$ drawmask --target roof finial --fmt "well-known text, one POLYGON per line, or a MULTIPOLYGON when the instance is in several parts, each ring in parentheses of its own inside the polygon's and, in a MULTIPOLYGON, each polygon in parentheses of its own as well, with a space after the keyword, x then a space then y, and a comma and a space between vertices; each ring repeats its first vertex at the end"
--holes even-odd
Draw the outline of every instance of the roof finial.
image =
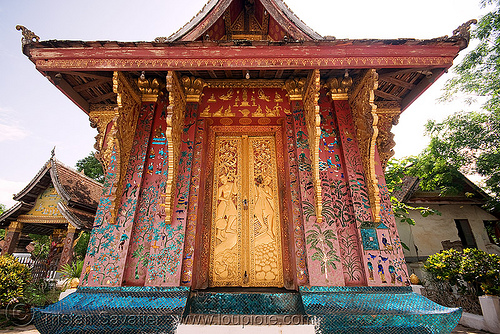
POLYGON ((472 19, 464 23, 454 30, 452 38, 455 37, 462 41, 459 43, 460 49, 461 50, 467 47, 469 43, 470 39, 470 28, 472 24, 477 24, 477 20, 476 19, 472 19))
POLYGON ((21 41, 23 46, 35 42, 39 42, 40 37, 25 27, 21 25, 17 25, 16 28, 16 30, 20 30, 21 31, 23 36, 21 41))
POLYGON ((51 158, 52 160, 55 156, 55 152, 56 146, 54 146, 51 152, 51 158))

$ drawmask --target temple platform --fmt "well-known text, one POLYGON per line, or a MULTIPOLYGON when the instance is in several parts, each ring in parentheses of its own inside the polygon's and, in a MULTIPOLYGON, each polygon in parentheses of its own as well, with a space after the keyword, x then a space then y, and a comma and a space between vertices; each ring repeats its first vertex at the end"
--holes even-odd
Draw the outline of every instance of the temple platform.
POLYGON ((191 291, 183 287, 159 288, 145 287, 97 288, 82 288, 57 303, 44 308, 34 309, 34 323, 41 334, 85 333, 179 333, 183 334, 216 331, 220 333, 236 329, 273 333, 278 331, 286 333, 340 333, 450 333, 457 324, 461 316, 461 309, 443 307, 411 291, 410 287, 301 287, 298 292, 275 289, 251 289, 207 291, 191 291))

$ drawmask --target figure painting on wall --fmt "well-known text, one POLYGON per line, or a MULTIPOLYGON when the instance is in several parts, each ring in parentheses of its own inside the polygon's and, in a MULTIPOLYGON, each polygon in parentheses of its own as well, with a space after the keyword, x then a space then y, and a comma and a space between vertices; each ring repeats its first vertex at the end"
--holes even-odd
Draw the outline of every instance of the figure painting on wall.
POLYGON ((383 266, 380 260, 378 262, 378 273, 381 278, 382 282, 383 283, 387 283, 385 278, 385 274, 383 266))

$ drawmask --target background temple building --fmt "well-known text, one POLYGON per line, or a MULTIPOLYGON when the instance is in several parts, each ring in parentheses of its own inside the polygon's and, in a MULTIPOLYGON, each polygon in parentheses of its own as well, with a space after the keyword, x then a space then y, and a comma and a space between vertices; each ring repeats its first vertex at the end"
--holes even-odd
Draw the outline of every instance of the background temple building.
POLYGON ((6 228, 6 235, 1 248, 3 254, 11 254, 15 252, 26 253, 26 247, 30 241, 28 234, 51 235, 53 241, 59 244, 54 262, 58 262, 58 268, 67 263, 71 263, 73 252, 73 244, 80 231, 91 231, 98 203, 102 190, 101 184, 70 168, 58 161, 53 156, 43 166, 26 187, 13 197, 18 203, 4 212, 0 217, 0 228, 6 228))
POLYGON ((476 248, 491 254, 500 255, 500 247, 488 233, 487 228, 490 229, 491 235, 500 236, 499 212, 485 210, 484 206, 490 199, 489 195, 460 173, 456 172, 452 181, 458 192, 442 194, 441 190, 427 191, 422 190, 419 185, 420 181, 417 177, 406 176, 403 180, 401 190, 396 191, 392 194, 402 202, 414 207, 424 206, 439 211, 439 215, 430 215, 424 218, 417 212, 410 211, 409 216, 416 221, 415 227, 405 223, 397 222, 398 230, 402 241, 410 248, 404 251, 406 261, 410 271, 414 272, 418 277, 426 279, 423 273, 423 265, 428 256, 452 248, 461 251, 466 248, 476 248))
MULTIPOLYGON (((106 174, 78 293, 36 314, 37 326, 42 333, 70 330, 43 321, 63 314, 85 312, 98 319, 103 304, 107 311, 136 314, 145 311, 162 317, 158 325, 121 325, 113 330, 175 330, 175 317, 186 313, 303 314, 323 316, 334 311, 347 298, 352 303, 321 323, 323 329, 344 327, 347 332, 363 327, 398 328, 436 326, 445 331, 454 327, 461 312, 439 308, 408 292, 408 275, 383 173, 394 144, 390 130, 404 110, 452 65, 453 60, 468 43, 470 21, 454 31, 453 36, 426 40, 405 39, 385 40, 340 40, 321 36, 302 23, 280 0, 211 0, 189 23, 168 38, 160 37, 151 42, 71 41, 39 41, 39 37, 23 27, 23 52, 52 83, 89 115, 91 125, 97 128, 96 146, 106 174), (390 305, 399 305, 393 316, 377 318, 390 305), (375 317, 384 324, 373 324, 375 317)), ((93 329, 97 321, 71 330, 93 329)))

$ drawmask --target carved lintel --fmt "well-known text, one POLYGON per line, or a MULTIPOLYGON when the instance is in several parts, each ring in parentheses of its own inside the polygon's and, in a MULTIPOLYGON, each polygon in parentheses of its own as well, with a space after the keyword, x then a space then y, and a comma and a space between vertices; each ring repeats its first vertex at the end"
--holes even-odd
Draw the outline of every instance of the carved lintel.
POLYGON ((186 97, 186 102, 200 103, 201 99, 203 95, 203 88, 208 85, 206 83, 203 79, 194 77, 182 76, 181 80, 184 90, 186 97))
POLYGON ((23 46, 29 44, 36 42, 39 42, 40 37, 38 36, 33 32, 25 27, 21 25, 17 25, 16 28, 16 30, 20 30, 22 32, 22 36, 23 36, 21 41, 23 46))
POLYGON ((377 106, 374 102, 374 91, 378 86, 378 75, 375 69, 369 69, 364 74, 349 97, 349 101, 353 114, 357 137, 364 169, 366 182, 367 191, 369 196, 373 218, 375 222, 380 222, 380 195, 378 185, 378 180, 375 168, 375 152, 379 128, 378 130, 379 117, 377 113, 377 106))
POLYGON ((299 101, 303 100, 305 87, 306 87, 306 78, 290 78, 285 81, 285 83, 284 87, 286 90, 288 94, 290 101, 299 101))
POLYGON ((173 203, 172 188, 177 176, 177 170, 179 163, 181 144, 181 138, 182 126, 184 122, 184 118, 186 103, 186 99, 183 93, 184 90, 177 75, 174 71, 168 71, 166 79, 166 85, 169 96, 169 104, 167 108, 167 115, 166 120, 167 124, 166 133, 166 137, 168 145, 168 174, 164 192, 161 196, 165 198, 164 205, 166 218, 165 219, 167 224, 171 224, 173 203))
POLYGON ((401 106, 399 102, 395 101, 382 101, 377 103, 377 113, 379 117, 379 122, 378 126, 379 130, 379 134, 377 140, 377 145, 381 166, 385 170, 388 160, 395 154, 393 149, 395 145, 394 136, 391 132, 392 126, 398 123, 401 112, 401 106))
POLYGON ((333 77, 328 79, 324 86, 328 91, 327 95, 331 97, 333 101, 334 100, 348 100, 348 92, 351 87, 353 82, 351 78, 346 71, 346 75, 343 77, 333 77))
POLYGON ((321 181, 319 173, 319 148, 321 132, 321 124, 320 109, 318 104, 319 96, 319 92, 321 87, 320 80, 320 73, 319 69, 314 69, 307 79, 306 90, 304 96, 304 105, 306 125, 308 130, 308 136, 310 153, 311 157, 313 177, 313 182, 315 193, 317 223, 322 223, 322 204, 321 181))
POLYGON ((141 93, 143 102, 156 102, 158 98, 162 93, 162 89, 166 86, 160 80, 156 78, 151 79, 145 78, 142 74, 137 80, 137 84, 138 88, 141 93))

